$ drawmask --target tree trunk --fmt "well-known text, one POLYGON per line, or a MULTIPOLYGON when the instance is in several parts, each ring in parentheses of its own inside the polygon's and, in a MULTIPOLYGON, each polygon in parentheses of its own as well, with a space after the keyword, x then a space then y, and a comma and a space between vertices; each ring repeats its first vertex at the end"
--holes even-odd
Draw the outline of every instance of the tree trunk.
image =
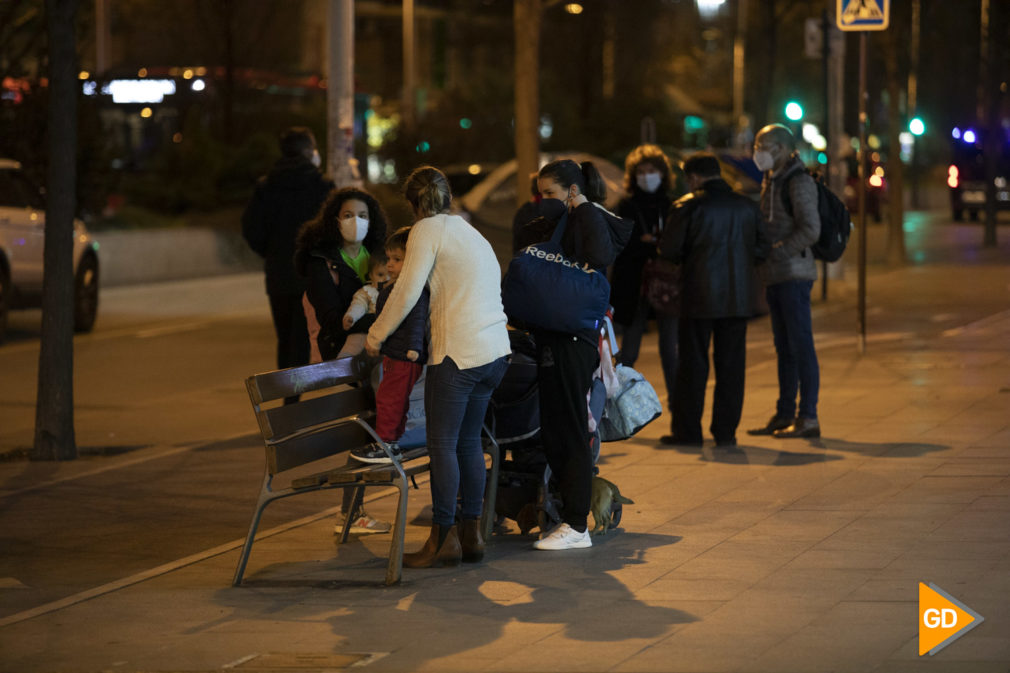
POLYGON ((75 47, 75 19, 77 0, 46 0, 49 59, 49 107, 48 190, 44 250, 43 308, 35 432, 32 459, 64 460, 77 458, 73 412, 73 221, 75 213, 77 125, 77 70, 75 47))
POLYGON ((516 202, 517 208, 528 201, 530 192, 529 175, 539 169, 539 49, 541 14, 541 0, 514 0, 515 67, 515 148, 517 165, 516 180, 516 202))
POLYGON ((900 135, 906 124, 901 108, 901 94, 903 81, 899 73, 898 57, 903 45, 895 27, 887 32, 885 47, 885 62, 889 102, 888 107, 888 144, 890 151, 888 155, 886 176, 888 186, 887 231, 886 262, 893 266, 904 265, 906 258, 906 253, 903 224, 904 214, 904 168, 900 153, 900 135))

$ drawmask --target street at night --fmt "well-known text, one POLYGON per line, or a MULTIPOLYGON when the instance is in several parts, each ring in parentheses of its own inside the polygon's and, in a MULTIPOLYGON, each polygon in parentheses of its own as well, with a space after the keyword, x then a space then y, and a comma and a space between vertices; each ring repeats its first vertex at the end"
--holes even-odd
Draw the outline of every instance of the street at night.
POLYGON ((992 0, 4 0, 0 5, 0 673, 337 673, 1010 673, 1010 1, 992 0))

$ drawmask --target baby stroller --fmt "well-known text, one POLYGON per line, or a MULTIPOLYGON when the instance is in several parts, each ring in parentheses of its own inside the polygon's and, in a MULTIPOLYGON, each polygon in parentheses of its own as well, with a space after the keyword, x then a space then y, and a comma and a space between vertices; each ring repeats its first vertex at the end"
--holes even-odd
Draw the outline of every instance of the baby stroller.
MULTIPOLYGON (((516 330, 509 330, 513 354, 512 360, 499 386, 492 395, 488 410, 487 424, 495 435, 502 454, 495 508, 495 531, 505 532, 505 518, 512 519, 518 524, 521 534, 526 535, 535 527, 542 532, 548 531, 561 522, 561 500, 551 489, 551 472, 540 438, 540 420, 537 375, 536 347, 531 334, 516 330)), ((594 379, 591 390, 589 408, 594 418, 600 419, 606 400, 606 389, 602 379, 594 379)), ((598 427, 593 436, 592 447, 594 464, 599 458, 601 438, 598 427)), ((619 503, 613 504, 610 528, 617 527, 623 512, 619 503)))

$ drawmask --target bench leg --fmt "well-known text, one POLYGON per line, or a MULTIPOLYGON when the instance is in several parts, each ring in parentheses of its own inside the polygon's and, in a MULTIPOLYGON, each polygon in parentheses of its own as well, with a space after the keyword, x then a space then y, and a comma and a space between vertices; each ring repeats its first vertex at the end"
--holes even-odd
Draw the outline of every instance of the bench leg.
POLYGON ((352 515, 357 513, 363 503, 364 486, 355 486, 355 491, 349 509, 345 514, 345 519, 340 538, 339 540, 340 544, 346 543, 349 535, 349 530, 353 521, 352 515))
POLYGON ((385 582, 386 585, 396 584, 400 581, 402 574, 402 563, 404 547, 407 501, 409 490, 408 482, 405 475, 401 475, 397 485, 399 490, 396 516, 392 533, 392 538, 385 582))
POLYGON ((496 499, 499 477, 499 468, 500 448, 485 424, 484 429, 488 439, 484 442, 485 452, 490 456, 491 464, 485 487, 484 504, 481 520, 481 533, 485 542, 489 541, 492 533, 495 516, 496 499))
POLYGON ((240 586, 258 527, 262 513, 268 503, 273 499, 269 491, 269 487, 271 479, 269 475, 265 475, 261 490, 245 541, 241 551, 240 556, 233 579, 232 586, 240 586))

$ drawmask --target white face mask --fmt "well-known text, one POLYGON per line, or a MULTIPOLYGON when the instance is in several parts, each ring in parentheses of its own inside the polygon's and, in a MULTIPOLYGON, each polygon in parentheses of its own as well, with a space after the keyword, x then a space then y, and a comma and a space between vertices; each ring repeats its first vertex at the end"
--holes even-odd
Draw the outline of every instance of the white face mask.
POLYGON ((347 242, 360 243, 366 236, 368 232, 369 221, 359 216, 355 216, 340 220, 339 225, 342 238, 347 242))
POLYGON ((662 181, 662 175, 657 172, 652 172, 636 175, 636 181, 638 186, 643 192, 650 193, 655 193, 659 187, 662 181))
POLYGON ((753 155, 753 160, 758 169, 764 172, 771 170, 773 168, 775 161, 773 155, 768 150, 756 150, 753 155))
POLYGON ((314 149, 312 155, 310 159, 311 163, 318 168, 321 164, 321 157, 317 149, 314 149))

